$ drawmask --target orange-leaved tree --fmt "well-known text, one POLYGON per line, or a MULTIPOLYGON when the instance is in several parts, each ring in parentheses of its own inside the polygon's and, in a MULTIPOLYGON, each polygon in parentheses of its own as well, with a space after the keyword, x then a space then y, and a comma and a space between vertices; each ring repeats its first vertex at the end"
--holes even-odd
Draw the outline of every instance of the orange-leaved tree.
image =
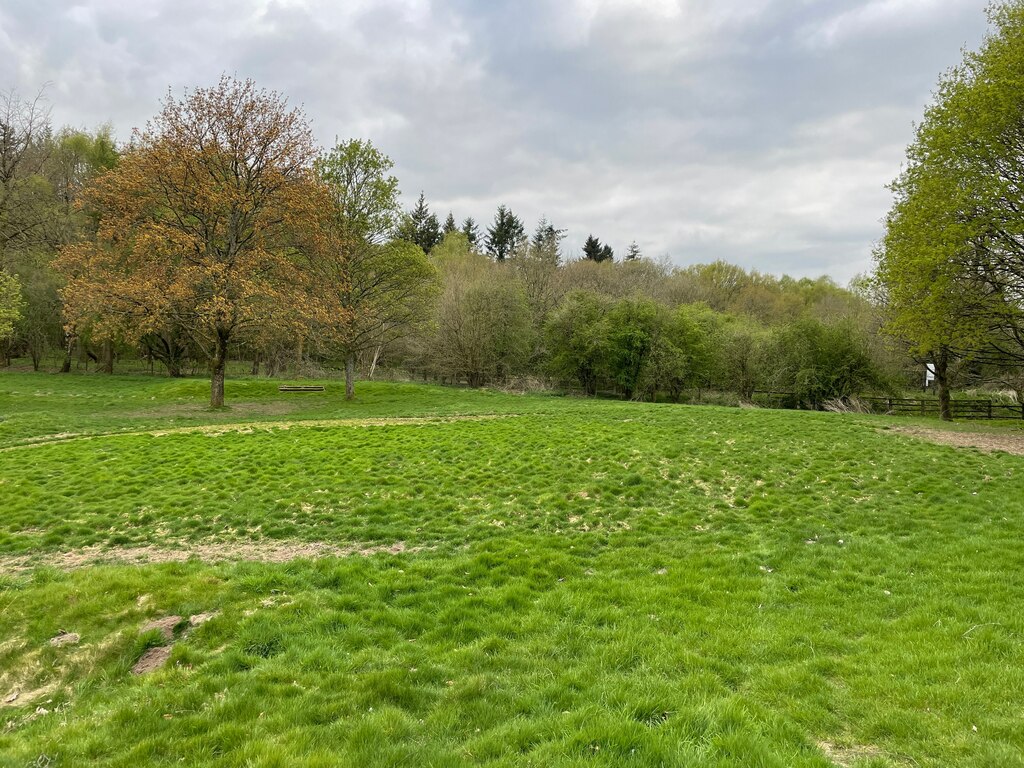
POLYGON ((118 166, 94 180, 82 195, 82 206, 99 221, 95 238, 63 248, 56 265, 64 277, 65 321, 69 327, 88 327, 94 335, 132 339, 171 328, 185 332, 208 357, 211 370, 211 407, 223 406, 225 369, 229 344, 284 329, 300 337, 308 325, 321 327, 345 321, 345 315, 324 278, 338 274, 329 262, 338 251, 330 223, 330 202, 311 169, 317 153, 308 124, 299 109, 290 109, 280 95, 226 76, 214 87, 189 91, 180 101, 169 94, 158 115, 134 135, 118 166))

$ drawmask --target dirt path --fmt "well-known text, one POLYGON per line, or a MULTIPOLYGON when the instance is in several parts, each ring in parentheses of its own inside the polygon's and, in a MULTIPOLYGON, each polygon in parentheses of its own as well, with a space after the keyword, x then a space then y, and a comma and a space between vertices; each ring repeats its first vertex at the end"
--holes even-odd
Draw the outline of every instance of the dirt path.
POLYGON ((65 552, 49 552, 32 555, 0 556, 0 573, 17 573, 41 566, 70 570, 104 563, 138 565, 179 562, 195 558, 205 563, 244 561, 271 563, 283 563, 298 559, 309 559, 328 557, 368 556, 381 553, 394 554, 420 551, 400 541, 390 545, 353 544, 342 546, 320 542, 277 541, 251 542, 238 541, 201 544, 197 543, 182 543, 176 546, 111 547, 91 546, 65 552))
POLYGON ((478 414, 466 415, 412 417, 389 417, 358 419, 324 419, 277 421, 263 421, 198 425, 165 429, 146 429, 142 430, 96 433, 62 433, 29 438, 15 444, 0 448, 0 453, 41 446, 114 437, 130 437, 147 435, 157 437, 184 434, 200 434, 214 436, 232 433, 246 434, 276 430, 286 430, 291 428, 336 427, 366 427, 445 424, 466 421, 478 421, 511 418, 517 414, 478 414))
POLYGON ((966 432, 918 427, 892 427, 887 433, 907 436, 938 444, 964 448, 974 448, 987 452, 1001 451, 1017 455, 1024 455, 1024 433, 1010 432, 1003 433, 985 432, 966 432))

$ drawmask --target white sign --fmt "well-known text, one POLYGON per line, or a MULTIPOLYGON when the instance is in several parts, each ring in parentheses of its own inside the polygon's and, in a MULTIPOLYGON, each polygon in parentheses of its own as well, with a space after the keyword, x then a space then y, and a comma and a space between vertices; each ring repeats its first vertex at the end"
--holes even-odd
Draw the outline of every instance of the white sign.
POLYGON ((926 363, 925 380, 925 388, 929 387, 935 380, 935 367, 934 363, 926 363))

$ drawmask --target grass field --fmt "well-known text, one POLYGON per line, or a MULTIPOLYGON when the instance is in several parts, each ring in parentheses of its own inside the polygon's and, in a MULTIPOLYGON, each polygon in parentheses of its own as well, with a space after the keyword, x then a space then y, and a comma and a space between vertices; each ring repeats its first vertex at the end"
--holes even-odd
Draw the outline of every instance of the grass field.
POLYGON ((780 766, 1024 766, 1024 457, 933 444, 897 433, 883 417, 625 403, 390 384, 360 384, 357 401, 345 404, 334 381, 323 394, 280 395, 275 381, 228 381, 228 410, 205 410, 205 380, 3 374, 0 391, 0 766, 780 766), (165 666, 137 676, 131 668, 158 647, 170 656, 165 666), (166 628, 142 628, 167 616, 166 628))

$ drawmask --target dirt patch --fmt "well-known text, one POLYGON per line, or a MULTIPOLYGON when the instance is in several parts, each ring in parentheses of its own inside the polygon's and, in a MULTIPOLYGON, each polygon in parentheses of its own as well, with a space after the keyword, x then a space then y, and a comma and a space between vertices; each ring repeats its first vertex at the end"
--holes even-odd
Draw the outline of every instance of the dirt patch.
POLYGON ((987 452, 1001 451, 1017 455, 1024 455, 1024 433, 966 432, 918 427, 892 427, 888 432, 911 437, 942 445, 964 448, 973 448, 987 452))
MULTIPOLYGON (((123 414, 128 418, 149 419, 157 419, 165 417, 201 417, 209 413, 208 405, 194 401, 180 403, 174 403, 145 408, 123 414)), ((261 416, 283 416, 296 410, 302 404, 297 401, 262 401, 234 402, 230 403, 231 414, 261 416)))
POLYGON ((70 645, 77 645, 80 641, 80 635, 77 633, 70 633, 62 631, 57 635, 49 640, 49 645, 56 647, 62 647, 70 645))
POLYGON ((38 688, 25 690, 18 686, 0 699, 0 707, 20 707, 25 706, 54 693, 59 689, 57 683, 51 683, 38 688))
POLYGON ((172 649, 170 646, 161 646, 148 649, 136 663, 132 669, 132 673, 136 675, 142 675, 160 668, 165 664, 171 655, 172 649))
POLYGON ((203 625, 218 615, 219 611, 215 611, 211 612, 207 612, 189 616, 189 629, 203 625))
POLYGON ((174 615, 154 620, 148 622, 140 628, 140 633, 144 633, 152 631, 158 631, 166 642, 173 640, 176 628, 184 621, 181 616, 174 615))
POLYGON ((141 565, 187 561, 194 558, 206 563, 249 561, 272 563, 283 563, 298 559, 312 559, 327 557, 369 556, 382 553, 391 554, 419 551, 419 548, 408 548, 403 541, 388 545, 356 544, 345 546, 316 542, 309 543, 282 541, 252 542, 225 542, 215 543, 170 543, 166 546, 124 547, 111 547, 91 546, 71 551, 33 555, 0 557, 0 573, 15 573, 41 566, 47 566, 67 570, 107 563, 141 565))
POLYGON ((856 763, 883 756, 883 751, 874 746, 860 745, 841 746, 831 742, 823 741, 816 744, 829 760, 841 768, 852 768, 856 763))
POLYGON ((0 448, 0 453, 54 444, 108 438, 146 436, 162 437, 171 435, 198 434, 213 436, 236 433, 247 434, 295 428, 405 426, 444 424, 465 421, 480 421, 496 419, 512 418, 516 414, 478 414, 466 415, 412 417, 389 417, 362 419, 346 419, 271 421, 198 425, 165 429, 156 429, 88 434, 84 433, 65 433, 30 438, 8 446, 0 448))

